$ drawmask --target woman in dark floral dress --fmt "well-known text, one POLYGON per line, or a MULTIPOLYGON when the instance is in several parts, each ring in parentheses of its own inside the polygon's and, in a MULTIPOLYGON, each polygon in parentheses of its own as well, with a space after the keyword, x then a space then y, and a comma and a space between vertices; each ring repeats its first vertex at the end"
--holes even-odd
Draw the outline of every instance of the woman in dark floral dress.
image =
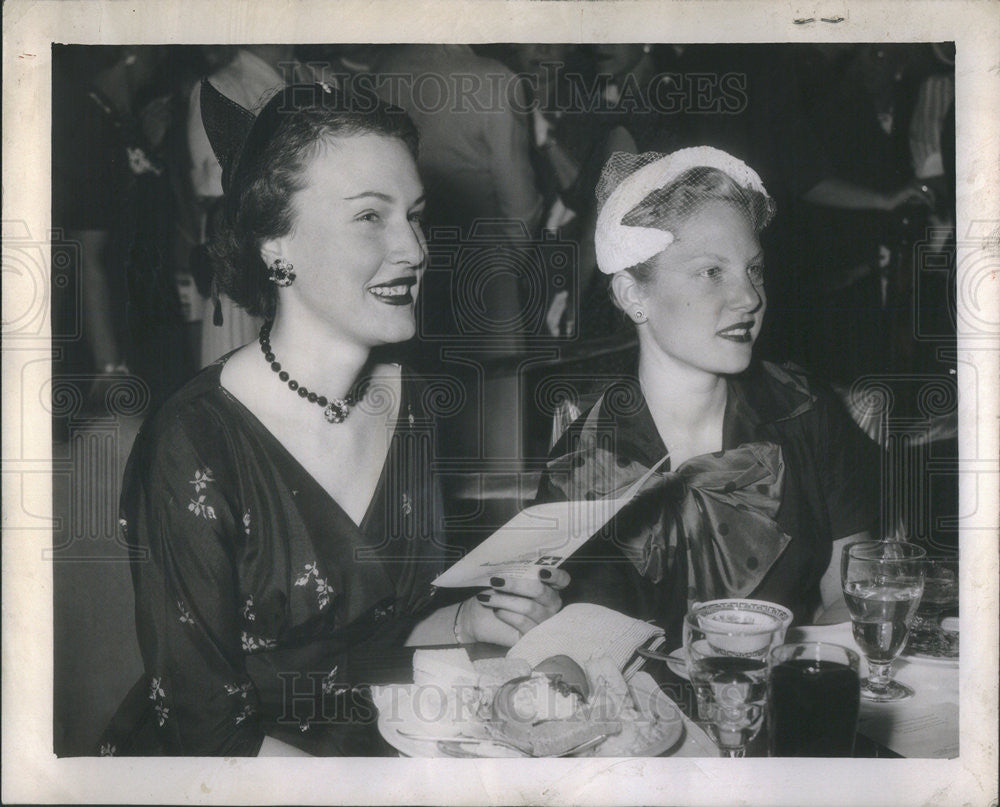
POLYGON ((225 172, 227 230, 215 248, 220 286, 237 303, 266 320, 259 339, 206 368, 145 424, 128 463, 122 495, 121 527, 139 554, 133 565, 138 634, 146 673, 114 721, 105 752, 234 755, 293 753, 370 755, 384 752, 365 687, 398 672, 400 650, 417 625, 425 642, 483 641, 508 644, 558 610, 567 575, 555 569, 548 580, 506 581, 486 596, 448 605, 437 602, 430 581, 453 559, 440 540, 442 517, 432 473, 433 390, 391 360, 390 348, 415 333, 414 301, 427 254, 420 223, 424 192, 415 168, 416 134, 408 116, 390 106, 360 107, 325 85, 290 86, 270 100, 256 119, 204 83, 202 115, 225 172))

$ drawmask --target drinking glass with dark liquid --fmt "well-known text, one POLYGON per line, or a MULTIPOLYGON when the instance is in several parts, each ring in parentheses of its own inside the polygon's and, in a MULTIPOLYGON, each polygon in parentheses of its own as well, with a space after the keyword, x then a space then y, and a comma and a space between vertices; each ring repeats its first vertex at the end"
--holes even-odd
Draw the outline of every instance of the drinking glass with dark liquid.
POLYGON ((853 651, 840 645, 818 642, 801 642, 782 645, 772 650, 768 700, 768 725, 769 755, 779 757, 849 757, 853 755, 860 703, 859 656, 853 651))

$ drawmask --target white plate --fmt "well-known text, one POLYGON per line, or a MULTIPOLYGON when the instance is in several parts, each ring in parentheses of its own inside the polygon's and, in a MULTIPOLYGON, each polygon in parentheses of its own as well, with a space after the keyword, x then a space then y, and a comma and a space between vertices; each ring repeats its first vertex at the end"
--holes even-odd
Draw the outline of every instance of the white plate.
MULTIPOLYGON (((411 757, 443 757, 450 756, 439 749, 437 742, 415 739, 404 734, 447 736, 455 733, 453 725, 432 724, 410 717, 414 713, 409 703, 414 689, 413 684, 373 688, 373 698, 379 710, 378 728, 384 739, 402 754, 411 757)), ((633 702, 641 713, 643 722, 648 721, 658 729, 658 738, 643 747, 631 751, 630 756, 659 756, 674 748, 683 738, 685 731, 683 717, 671 699, 661 691, 651 676, 644 672, 637 672, 628 682, 633 702)), ((520 752, 489 742, 469 744, 460 747, 471 755, 483 757, 525 757, 520 752)), ((605 750, 606 740, 594 749, 584 752, 586 756, 621 756, 612 746, 605 750)), ((466 727, 466 734, 477 736, 485 733, 485 726, 472 724, 466 727)))
POLYGON ((900 659, 904 661, 919 664, 929 664, 950 667, 959 667, 959 658, 955 657, 947 657, 935 656, 919 653, 917 654, 905 654, 900 656, 900 659))

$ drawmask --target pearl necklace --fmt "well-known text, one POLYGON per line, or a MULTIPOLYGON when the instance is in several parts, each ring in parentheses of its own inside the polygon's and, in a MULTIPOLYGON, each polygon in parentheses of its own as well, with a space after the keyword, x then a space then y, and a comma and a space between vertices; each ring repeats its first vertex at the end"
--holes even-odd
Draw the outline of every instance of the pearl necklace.
POLYGON ((288 372, 282 369, 281 364, 277 361, 269 340, 272 322, 265 322, 262 326, 259 333, 259 343, 265 359, 270 365, 270 369, 278 375, 279 379, 287 384, 288 388, 311 403, 315 403, 324 410, 323 415, 330 424, 338 424, 345 421, 352 409, 364 394, 364 384, 359 389, 358 385, 344 398, 336 398, 329 400, 324 396, 308 389, 290 376, 288 372))

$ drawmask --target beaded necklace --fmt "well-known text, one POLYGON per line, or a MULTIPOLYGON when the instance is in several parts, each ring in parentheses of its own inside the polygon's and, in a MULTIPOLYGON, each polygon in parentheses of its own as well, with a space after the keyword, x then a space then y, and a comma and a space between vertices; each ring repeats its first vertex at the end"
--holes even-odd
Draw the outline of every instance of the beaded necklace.
POLYGON ((344 422, 357 402, 363 397, 367 380, 356 385, 345 398, 334 398, 330 400, 326 397, 308 389, 290 376, 276 359, 269 340, 272 322, 264 322, 259 333, 259 343, 265 360, 269 362, 271 370, 276 373, 281 381, 287 384, 288 388, 311 403, 315 403, 324 410, 323 415, 330 424, 338 424, 344 422))

